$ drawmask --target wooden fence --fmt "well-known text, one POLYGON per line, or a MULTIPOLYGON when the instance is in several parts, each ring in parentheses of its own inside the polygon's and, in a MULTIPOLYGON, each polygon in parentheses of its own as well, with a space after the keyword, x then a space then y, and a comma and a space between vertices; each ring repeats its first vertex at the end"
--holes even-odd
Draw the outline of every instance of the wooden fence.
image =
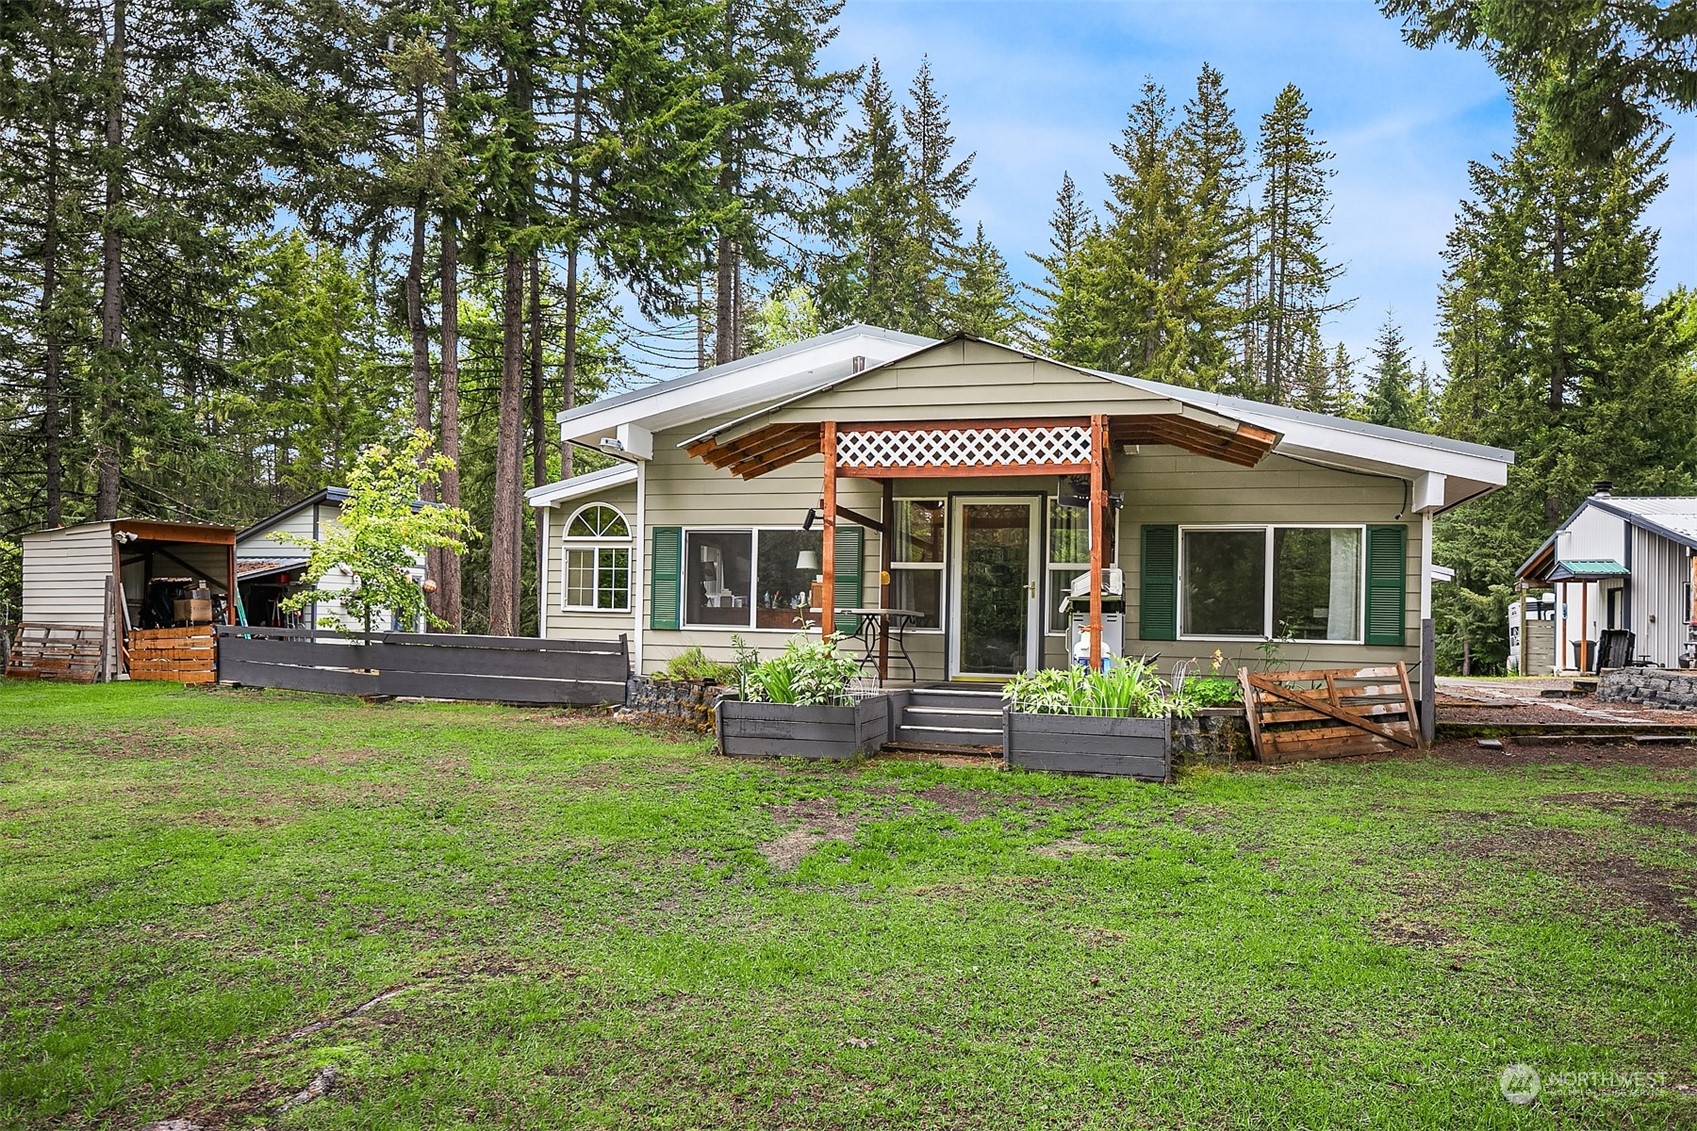
POLYGON ((622 635, 616 642, 434 634, 392 633, 350 637, 334 631, 218 626, 219 681, 246 686, 374 696, 405 696, 573 706, 623 703, 629 670, 628 640, 622 635))
POLYGON ((5 676, 15 679, 42 679, 92 684, 100 676, 104 654, 104 630, 99 626, 36 623, 19 625, 13 631, 5 660, 5 676))
POLYGON ((1277 762, 1405 751, 1422 747, 1417 708, 1404 662, 1392 666, 1255 673, 1239 669, 1253 748, 1260 761, 1277 762))
POLYGON ((212 624, 179 628, 130 630, 125 637, 125 657, 130 678, 139 681, 170 681, 188 684, 213 683, 217 678, 217 642, 212 624))

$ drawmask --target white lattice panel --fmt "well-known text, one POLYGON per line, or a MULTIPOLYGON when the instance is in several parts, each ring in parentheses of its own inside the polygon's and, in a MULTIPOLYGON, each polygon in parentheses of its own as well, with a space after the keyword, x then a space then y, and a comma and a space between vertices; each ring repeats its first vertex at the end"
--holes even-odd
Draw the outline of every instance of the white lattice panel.
POLYGON ((1054 465, 1089 465, 1091 446, 1088 427, 1073 425, 896 430, 839 430, 837 437, 838 466, 864 468, 1054 465))

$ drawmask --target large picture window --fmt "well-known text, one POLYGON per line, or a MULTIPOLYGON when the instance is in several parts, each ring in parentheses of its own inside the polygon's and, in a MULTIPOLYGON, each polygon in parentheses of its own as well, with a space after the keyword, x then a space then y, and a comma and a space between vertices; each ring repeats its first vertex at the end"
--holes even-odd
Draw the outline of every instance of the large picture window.
POLYGON ((1181 633, 1192 637, 1260 639, 1278 637, 1302 641, 1360 642, 1362 635, 1363 571, 1363 532, 1361 527, 1271 527, 1185 528, 1181 531, 1181 633))
POLYGON ((787 529, 718 531, 687 531, 685 535, 685 624, 697 626, 719 626, 796 631, 809 624, 810 586, 822 569, 822 532, 787 529))
POLYGON ((630 607, 630 553, 628 524, 618 510, 605 504, 592 504, 582 508, 567 522, 564 535, 562 606, 567 611, 627 611, 630 607))
POLYGON ((945 501, 900 499, 895 501, 894 528, 891 559, 891 607, 914 610, 922 614, 912 623, 915 629, 940 629, 941 615, 947 505, 945 501))

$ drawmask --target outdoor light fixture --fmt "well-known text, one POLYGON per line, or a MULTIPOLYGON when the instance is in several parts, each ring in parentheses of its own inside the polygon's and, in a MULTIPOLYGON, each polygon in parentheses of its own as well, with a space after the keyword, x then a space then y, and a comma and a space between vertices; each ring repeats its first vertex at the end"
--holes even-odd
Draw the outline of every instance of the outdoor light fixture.
POLYGON ((121 544, 128 544, 137 541, 139 536, 133 532, 120 530, 114 533, 114 540, 121 544))
POLYGON ((625 451, 625 445, 619 439, 612 437, 603 437, 598 442, 599 447, 605 451, 617 453, 625 451))
POLYGON ((803 532, 808 532, 812 530, 818 517, 817 509, 811 508, 806 513, 801 528, 803 532))

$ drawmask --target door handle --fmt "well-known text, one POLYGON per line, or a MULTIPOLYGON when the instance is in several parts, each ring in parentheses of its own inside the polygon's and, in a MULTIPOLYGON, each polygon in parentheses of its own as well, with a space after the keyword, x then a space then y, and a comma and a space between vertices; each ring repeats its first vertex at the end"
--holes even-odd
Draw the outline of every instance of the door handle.
POLYGON ((1034 581, 1029 581, 1026 586, 1029 599, 1036 599, 1037 595, 1037 583, 1034 581))

